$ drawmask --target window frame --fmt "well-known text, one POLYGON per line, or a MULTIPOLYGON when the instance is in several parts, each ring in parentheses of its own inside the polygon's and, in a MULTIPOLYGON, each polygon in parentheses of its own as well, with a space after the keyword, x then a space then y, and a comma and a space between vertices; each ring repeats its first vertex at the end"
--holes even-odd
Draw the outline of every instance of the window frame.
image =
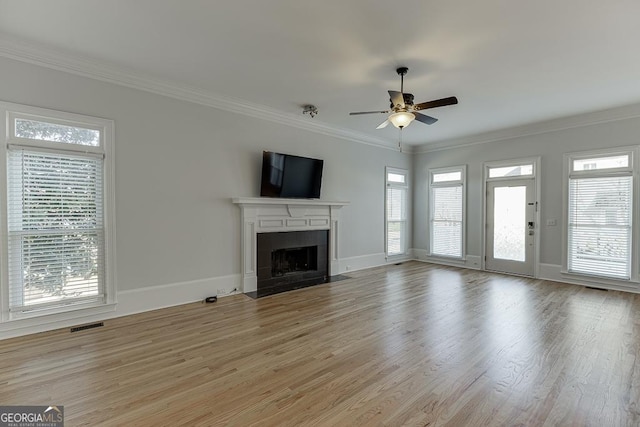
POLYGON ((429 237, 429 247, 428 256, 430 257, 454 260, 465 261, 467 256, 466 251, 466 214, 467 184, 466 180, 467 176, 467 164, 455 166, 429 169, 428 174, 429 184, 428 189, 429 217, 428 221, 429 237), (434 242, 434 230, 433 226, 434 216, 434 188, 451 187, 455 187, 460 185, 462 189, 462 205, 461 228, 461 239, 460 244, 461 252, 460 256, 453 256, 441 254, 437 254, 433 252, 434 242), (435 175, 452 172, 461 172, 461 178, 457 180, 434 182, 435 175))
POLYGON ((0 128, 4 126, 5 141, 0 146, 0 228, 3 237, 0 246, 0 325, 5 324, 0 330, 16 328, 19 323, 35 326, 48 323, 46 316, 55 316, 56 321, 106 312, 113 311, 117 300, 116 272, 115 267, 115 221, 114 124, 112 120, 18 104, 0 102, 0 109, 5 118, 0 128), (8 236, 8 167, 7 163, 10 147, 17 147, 61 154, 77 155, 102 158, 102 183, 104 238, 104 295, 104 301, 72 304, 62 304, 31 311, 10 311, 9 307, 8 236), (49 123, 95 130, 100 132, 99 146, 95 146, 29 139, 15 136, 15 118, 41 121, 49 123))
POLYGON ((565 153, 563 157, 563 209, 562 258, 561 274, 588 279, 596 279, 607 284, 622 284, 639 283, 639 263, 638 259, 640 239, 640 234, 638 218, 640 209, 637 205, 640 200, 638 161, 639 162, 639 147, 618 147, 616 148, 565 153), (628 176, 632 177, 631 206, 631 237, 629 258, 630 262, 629 268, 630 274, 628 279, 606 275, 599 275, 569 270, 569 195, 571 178, 598 178, 617 177, 628 176), (629 165, 625 167, 581 170, 573 171, 573 161, 595 158, 604 158, 628 154, 629 158, 629 165))
POLYGON ((409 232, 408 228, 409 222, 409 209, 410 205, 409 194, 410 189, 409 180, 410 179, 408 170, 394 167, 387 166, 385 169, 385 182, 384 205, 384 230, 385 256, 387 260, 392 260, 408 256, 408 242, 409 232), (401 253, 389 254, 389 228, 388 205, 388 192, 389 188, 401 189, 405 191, 405 205, 403 210, 405 214, 403 219, 399 220, 404 223, 404 225, 401 237, 401 253), (389 174, 395 174, 405 176, 404 183, 389 181, 389 174))
POLYGON ((522 161, 508 161, 490 162, 485 164, 486 170, 486 181, 492 181, 516 179, 532 179, 536 177, 536 159, 522 159, 522 161), (493 178, 491 175, 491 171, 495 169, 502 169, 510 167, 529 166, 529 164, 532 168, 532 172, 528 174, 495 176, 493 178))

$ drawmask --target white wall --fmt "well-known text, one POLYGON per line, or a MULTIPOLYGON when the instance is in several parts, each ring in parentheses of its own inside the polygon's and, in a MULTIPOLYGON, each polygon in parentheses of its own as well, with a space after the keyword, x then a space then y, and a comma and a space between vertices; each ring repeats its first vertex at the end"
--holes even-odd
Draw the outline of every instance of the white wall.
MULTIPOLYGON (((638 118, 638 106, 632 106, 627 109, 616 109, 614 116, 624 117, 618 120, 610 120, 611 114, 604 114, 608 121, 590 125, 585 125, 520 137, 513 137, 498 141, 472 145, 465 147, 416 154, 414 158, 414 248, 425 250, 429 248, 428 216, 428 169, 464 164, 468 165, 467 186, 467 235, 466 254, 479 258, 482 254, 482 214, 483 162, 529 157, 541 156, 541 170, 538 178, 541 185, 540 262, 559 267, 562 261, 562 177, 563 171, 562 158, 564 153, 640 144, 640 118, 638 118), (546 226, 547 219, 556 219, 558 226, 546 226), (635 114, 636 118, 624 118, 635 114)), ((562 126, 563 122, 574 126, 576 121, 586 122, 590 116, 595 120, 600 116, 596 114, 577 119, 556 120, 546 124, 550 128, 562 126)), ((542 129, 546 126, 542 123, 538 128, 542 129)))
MULTIPOLYGON (((480 144, 412 155, 335 138, 279 124, 0 57, 0 100, 112 119, 116 127, 116 240, 118 308, 104 318, 191 301, 224 289, 232 289, 240 280, 240 237, 239 208, 231 203, 231 197, 258 196, 261 152, 269 150, 325 159, 322 199, 352 202, 342 212, 341 271, 384 263, 384 167, 389 166, 410 169, 413 179, 413 240, 408 247, 425 250, 429 247, 427 169, 462 164, 468 165, 467 200, 467 255, 481 256, 482 162, 541 155, 541 263, 559 266, 561 262, 562 154, 567 152, 639 144, 640 137, 639 107, 634 110, 632 118, 480 144), (545 227, 546 219, 558 219, 558 227, 545 227)), ((46 328, 66 326, 69 322, 55 321, 46 328)), ((29 326, 22 333, 44 330, 29 326)), ((77 319, 70 324, 76 324, 90 319, 77 319)), ((0 338, 6 336, 0 327, 0 338)))
MULTIPOLYGON (((166 285, 183 286, 185 299, 194 299, 188 288, 195 285, 203 295, 216 293, 215 286, 232 286, 240 272, 240 230, 239 207, 231 203, 231 197, 257 197, 259 193, 260 170, 263 149, 324 159, 322 199, 351 202, 342 211, 340 258, 379 259, 384 250, 384 166, 411 168, 411 155, 343 140, 271 122, 74 75, 0 57, 0 100, 111 119, 115 121, 116 137, 116 250, 119 299, 148 298, 146 293, 127 292, 158 289, 166 291, 166 285)), ((127 312, 167 305, 160 297, 157 302, 127 301, 127 312)))

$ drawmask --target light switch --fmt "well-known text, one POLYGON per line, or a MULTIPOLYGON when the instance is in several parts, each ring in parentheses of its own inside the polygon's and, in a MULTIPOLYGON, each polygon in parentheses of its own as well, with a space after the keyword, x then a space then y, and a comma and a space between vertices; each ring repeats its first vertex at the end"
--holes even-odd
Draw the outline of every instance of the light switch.
POLYGON ((546 221, 546 225, 549 226, 556 226, 557 224, 557 223, 556 219, 549 219, 546 221))

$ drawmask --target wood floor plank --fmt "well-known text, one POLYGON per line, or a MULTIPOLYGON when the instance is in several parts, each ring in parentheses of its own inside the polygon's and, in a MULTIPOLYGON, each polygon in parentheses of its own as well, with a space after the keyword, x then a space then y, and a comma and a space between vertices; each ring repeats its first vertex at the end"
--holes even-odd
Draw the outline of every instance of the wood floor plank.
POLYGON ((126 425, 145 426, 252 426, 345 425, 356 426, 635 426, 640 425, 640 295, 618 292, 606 292, 557 283, 414 262, 353 272, 350 279, 254 300, 242 295, 221 298, 216 304, 191 304, 105 321, 105 327, 72 333, 65 329, 0 342, 0 405, 64 405, 67 425, 104 426, 126 425))

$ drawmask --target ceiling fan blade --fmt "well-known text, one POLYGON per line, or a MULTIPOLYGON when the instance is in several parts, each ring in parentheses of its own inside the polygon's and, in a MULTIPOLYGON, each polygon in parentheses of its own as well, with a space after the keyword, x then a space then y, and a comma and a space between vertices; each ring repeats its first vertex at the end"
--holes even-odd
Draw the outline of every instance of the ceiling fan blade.
POLYGON ((399 107, 400 108, 405 108, 405 104, 404 99, 402 92, 394 91, 389 90, 391 91, 388 91, 393 108, 399 107))
POLYGON ((388 119, 386 120, 378 126, 377 127, 376 129, 382 129, 388 126, 390 122, 388 119))
POLYGON ((357 115, 370 114, 385 113, 389 113, 388 109, 387 111, 375 111, 357 112, 352 112, 348 114, 350 115, 357 115))
POLYGON ((459 102, 455 96, 426 102, 414 105, 414 110, 420 110, 440 107, 444 106, 453 105, 457 104, 459 102))
POLYGON ((416 112, 414 112, 415 118, 417 120, 428 125, 435 123, 438 119, 435 118, 427 115, 416 112))

